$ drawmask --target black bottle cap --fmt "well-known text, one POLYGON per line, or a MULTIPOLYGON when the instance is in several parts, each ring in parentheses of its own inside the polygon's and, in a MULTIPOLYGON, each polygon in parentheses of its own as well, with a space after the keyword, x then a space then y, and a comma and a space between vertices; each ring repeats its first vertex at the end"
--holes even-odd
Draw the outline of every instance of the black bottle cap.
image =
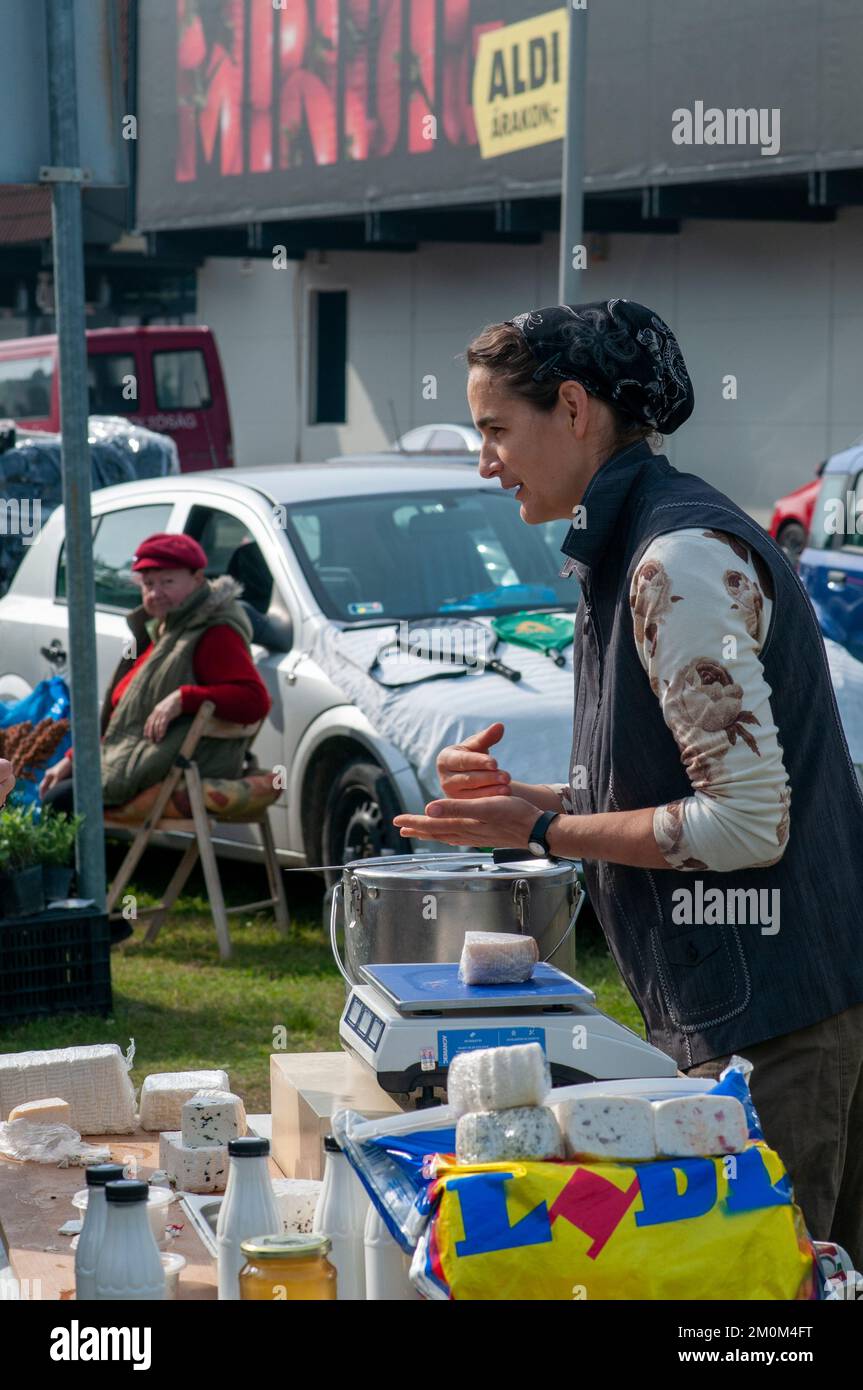
POLYGON ((328 1153, 339 1153, 342 1151, 340 1146, 334 1136, 329 1134, 324 1137, 324 1150, 328 1153))
POLYGON ((122 1164, 110 1163, 88 1165, 85 1171, 86 1186, 103 1186, 110 1182, 122 1180, 124 1176, 124 1170, 122 1164))
POLYGON ((270 1144, 268 1139, 250 1136, 228 1140, 228 1153, 232 1157, 268 1156, 270 1152, 270 1144))
POLYGON ((123 1203, 146 1202, 148 1198, 149 1188, 147 1183, 139 1180, 124 1179, 110 1182, 105 1187, 106 1200, 110 1202, 123 1203))

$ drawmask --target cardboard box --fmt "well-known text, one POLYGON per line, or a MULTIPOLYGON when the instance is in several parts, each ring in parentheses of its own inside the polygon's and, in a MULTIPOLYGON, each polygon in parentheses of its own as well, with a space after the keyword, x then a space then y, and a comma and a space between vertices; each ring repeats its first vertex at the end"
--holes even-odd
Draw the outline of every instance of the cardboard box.
POLYGON ((371 1119, 402 1112, 402 1107, 379 1087, 372 1073, 342 1051, 333 1053, 272 1053, 270 1062, 272 1129, 271 1155, 287 1178, 320 1179, 323 1175, 323 1139, 330 1129, 330 1118, 337 1109, 350 1108, 371 1119))

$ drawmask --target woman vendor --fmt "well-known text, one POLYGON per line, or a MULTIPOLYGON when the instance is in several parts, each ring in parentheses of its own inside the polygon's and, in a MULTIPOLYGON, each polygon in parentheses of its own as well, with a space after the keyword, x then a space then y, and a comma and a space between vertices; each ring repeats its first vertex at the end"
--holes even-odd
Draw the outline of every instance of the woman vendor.
MULTIPOLYGON (((132 572, 140 577, 142 604, 127 616, 132 639, 112 678, 102 709, 101 774, 105 805, 122 805, 162 779, 169 772, 194 715, 205 700, 214 702, 216 716, 240 724, 256 723, 268 713, 271 700, 250 655, 251 624, 238 599, 242 587, 230 576, 206 579, 207 554, 189 535, 160 533, 144 540, 133 557, 132 572)), ((194 755, 203 776, 230 778, 240 775, 247 745, 244 740, 202 739, 194 755)), ((47 771, 40 785, 41 798, 59 810, 72 810, 72 751, 47 771)))
POLYGON ((693 389, 677 340, 657 314, 633 301, 615 300, 534 310, 486 328, 467 348, 469 404, 482 438, 479 473, 513 492, 525 524, 569 519, 564 569, 581 583, 574 652, 575 716, 569 782, 561 786, 514 783, 493 754, 505 730, 499 722, 441 752, 437 764, 444 799, 394 821, 405 837, 461 845, 508 847, 582 861, 590 897, 620 971, 643 1016, 648 1038, 689 1075, 717 1077, 733 1053, 752 1061, 751 1089, 767 1140, 782 1156, 812 1237, 837 1242, 863 1267, 863 800, 840 723, 821 636, 809 599, 779 547, 739 506, 696 475, 678 471, 651 447, 657 433, 673 433, 693 412, 693 389))

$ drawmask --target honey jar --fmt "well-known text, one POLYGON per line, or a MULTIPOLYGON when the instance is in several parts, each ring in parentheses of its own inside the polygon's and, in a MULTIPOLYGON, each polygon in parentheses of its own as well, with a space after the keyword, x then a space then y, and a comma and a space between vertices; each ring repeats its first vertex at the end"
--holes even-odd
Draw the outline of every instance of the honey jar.
POLYGON ((315 1301, 336 1300, 337 1271, 327 1258, 332 1244, 327 1236, 315 1234, 262 1235, 242 1242, 240 1248, 246 1262, 239 1272, 240 1300, 295 1301, 315 1301))

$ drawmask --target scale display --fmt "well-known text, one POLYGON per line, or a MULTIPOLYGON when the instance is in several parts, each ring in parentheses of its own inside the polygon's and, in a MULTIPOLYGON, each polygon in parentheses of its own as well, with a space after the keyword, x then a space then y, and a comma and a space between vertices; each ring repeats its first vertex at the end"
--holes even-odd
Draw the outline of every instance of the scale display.
POLYGON ((458 963, 425 963, 421 964, 379 964, 363 966, 361 972, 365 979, 383 993, 403 1015, 428 1011, 475 1011, 510 1007, 545 1009, 555 1006, 572 1006, 578 1001, 593 1000, 593 992, 554 967, 546 964, 537 965, 531 979, 523 984, 465 985, 458 980, 458 963))

